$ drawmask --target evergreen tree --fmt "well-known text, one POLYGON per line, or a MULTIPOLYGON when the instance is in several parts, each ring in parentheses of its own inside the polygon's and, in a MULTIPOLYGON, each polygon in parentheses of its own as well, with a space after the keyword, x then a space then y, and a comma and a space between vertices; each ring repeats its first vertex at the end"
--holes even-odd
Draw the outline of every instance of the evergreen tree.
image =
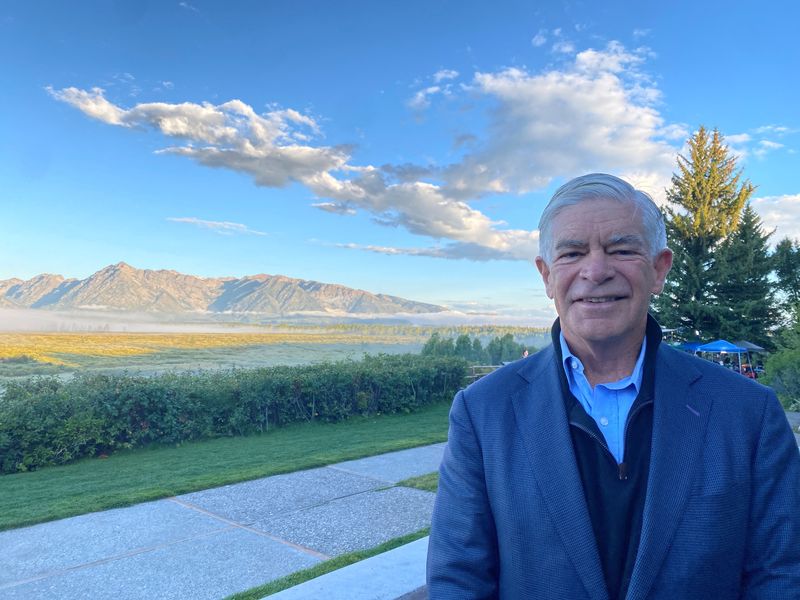
POLYGON ((714 336, 731 341, 738 340, 748 340, 770 349, 774 346, 771 335, 777 324, 777 310, 772 284, 769 279, 772 268, 772 261, 768 253, 768 240, 772 233, 764 231, 760 217, 748 203, 742 214, 738 228, 720 243, 714 257, 714 263, 710 273, 715 284, 718 306, 719 329, 714 336))
POLYGON ((484 364, 490 360, 487 353, 482 346, 480 339, 478 337, 474 337, 472 344, 472 351, 471 360, 478 364, 484 364))
POLYGON ((456 339, 454 351, 456 356, 463 358, 470 361, 472 357, 472 344, 468 335, 463 333, 456 339))
POLYGON ((736 157, 730 154, 721 134, 716 130, 710 133, 702 126, 688 141, 688 157, 678 156, 678 172, 672 175, 671 187, 667 190, 667 205, 664 210, 668 237, 668 245, 674 252, 673 267, 662 294, 657 297, 653 307, 663 326, 683 329, 687 337, 716 335, 723 317, 712 272, 714 264, 714 253, 720 243, 736 230, 745 204, 756 188, 747 180, 742 180, 741 171, 737 170, 736 157))
POLYGON ((781 309, 783 310, 785 319, 790 322, 798 316, 794 309, 800 305, 800 244, 786 237, 778 243, 772 256, 773 266, 777 280, 777 287, 781 297, 781 309))

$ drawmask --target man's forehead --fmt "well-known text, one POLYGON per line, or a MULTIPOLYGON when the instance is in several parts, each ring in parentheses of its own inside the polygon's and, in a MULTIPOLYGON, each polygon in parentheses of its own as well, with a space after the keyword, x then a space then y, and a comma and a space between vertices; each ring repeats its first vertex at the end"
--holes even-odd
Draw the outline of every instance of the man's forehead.
POLYGON ((644 240, 644 228, 638 208, 635 204, 610 200, 593 200, 565 207, 553 219, 551 229, 553 239, 557 244, 560 240, 569 239, 584 239, 600 237, 608 240, 615 239, 629 241, 644 240))

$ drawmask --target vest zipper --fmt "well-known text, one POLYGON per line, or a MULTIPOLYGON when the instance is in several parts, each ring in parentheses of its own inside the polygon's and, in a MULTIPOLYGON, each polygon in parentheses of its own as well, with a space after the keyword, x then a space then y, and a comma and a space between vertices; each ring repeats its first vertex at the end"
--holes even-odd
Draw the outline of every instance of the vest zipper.
MULTIPOLYGON (((592 431, 579 423, 571 422, 571 424, 587 434, 600 444, 606 455, 611 459, 617 470, 619 480, 626 480, 628 475, 627 472, 627 465, 623 457, 623 462, 617 463, 616 459, 610 451, 607 446, 605 439, 601 439, 592 431)), ((636 406, 628 415, 623 433, 626 451, 628 446, 627 439, 628 426, 634 416, 640 412, 644 406, 653 403, 651 399, 636 406)))
POLYGON ((579 423, 571 422, 571 425, 576 427, 587 434, 599 443, 604 452, 609 458, 618 470, 619 479, 623 480, 627 478, 627 472, 624 462, 619 464, 617 463, 616 459, 608 448, 605 440, 600 438, 592 431, 579 423))

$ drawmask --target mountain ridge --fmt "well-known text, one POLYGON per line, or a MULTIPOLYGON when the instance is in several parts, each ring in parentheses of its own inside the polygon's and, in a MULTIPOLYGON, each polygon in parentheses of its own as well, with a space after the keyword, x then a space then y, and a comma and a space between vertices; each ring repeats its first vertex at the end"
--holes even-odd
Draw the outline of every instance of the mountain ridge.
POLYGON ((206 278, 167 270, 138 269, 124 262, 104 267, 85 279, 66 278, 53 274, 39 274, 27 280, 16 278, 0 281, 0 308, 20 308, 54 310, 90 310, 99 309, 116 311, 176 314, 187 313, 244 313, 276 317, 306 313, 320 313, 361 315, 368 314, 390 315, 406 313, 417 314, 443 312, 445 307, 347 287, 342 285, 262 273, 239 278, 233 277, 206 278))

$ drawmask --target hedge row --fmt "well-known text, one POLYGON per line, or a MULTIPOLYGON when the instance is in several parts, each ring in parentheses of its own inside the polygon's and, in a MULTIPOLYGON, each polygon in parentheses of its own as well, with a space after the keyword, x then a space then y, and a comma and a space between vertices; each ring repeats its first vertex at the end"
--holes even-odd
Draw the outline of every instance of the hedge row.
POLYGON ((155 443, 173 444, 200 438, 245 435, 296 422, 318 420, 331 423, 356 415, 409 412, 431 403, 451 399, 463 382, 467 367, 463 359, 412 355, 368 356, 357 362, 350 361, 297 367, 277 367, 242 370, 168 374, 153 376, 86 374, 64 381, 54 377, 29 379, 7 384, 0 402, 0 474, 24 471, 155 443))

